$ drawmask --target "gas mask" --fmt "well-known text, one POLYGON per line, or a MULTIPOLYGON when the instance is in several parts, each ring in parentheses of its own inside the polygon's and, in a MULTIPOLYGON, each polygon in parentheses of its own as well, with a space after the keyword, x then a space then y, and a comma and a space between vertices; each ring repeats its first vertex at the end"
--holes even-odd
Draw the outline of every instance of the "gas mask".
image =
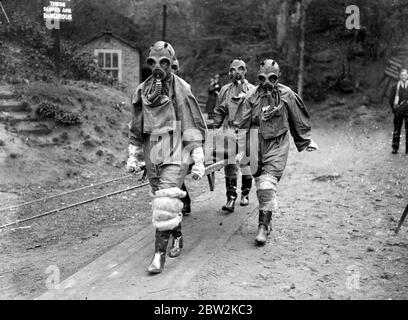
POLYGON ((236 59, 232 61, 229 68, 229 75, 230 77, 235 83, 242 82, 245 78, 247 71, 246 65, 245 62, 239 59, 236 59))
POLYGON ((274 60, 270 59, 266 59, 261 63, 260 68, 258 74, 258 78, 260 85, 266 92, 267 101, 267 105, 262 108, 262 119, 266 121, 272 118, 277 111, 282 107, 281 102, 280 96, 278 88, 278 81, 280 73, 280 69, 278 64, 274 60))
POLYGON ((175 58, 171 67, 172 71, 175 75, 179 75, 179 63, 177 59, 178 58, 175 58))
POLYGON ((275 61, 271 59, 266 59, 261 63, 260 68, 258 74, 258 79, 261 86, 263 88, 268 92, 270 92, 277 91, 277 87, 278 81, 280 74, 280 70, 279 66, 276 61, 275 61))
POLYGON ((149 55, 146 61, 148 65, 152 72, 152 76, 154 80, 147 96, 148 100, 152 102, 162 95, 162 81, 170 75, 173 70, 172 68, 176 59, 175 56, 175 52, 173 48, 169 43, 162 41, 158 41, 150 48, 149 55))
POLYGON ((157 80, 163 80, 172 72, 171 68, 174 62, 175 56, 175 52, 173 48, 169 43, 162 41, 158 41, 150 48, 149 55, 146 61, 150 69, 151 69, 153 78, 157 80))

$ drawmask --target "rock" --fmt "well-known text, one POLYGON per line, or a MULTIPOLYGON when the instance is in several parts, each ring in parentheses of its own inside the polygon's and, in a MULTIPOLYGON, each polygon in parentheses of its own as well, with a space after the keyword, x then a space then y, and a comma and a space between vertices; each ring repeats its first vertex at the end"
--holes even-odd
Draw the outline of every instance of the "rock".
POLYGON ((341 178, 341 175, 334 173, 335 174, 328 175, 324 175, 317 177, 311 180, 314 181, 325 182, 329 181, 333 181, 338 179, 341 178))
POLYGON ((119 161, 121 162, 117 162, 115 165, 115 167, 121 169, 119 168, 123 168, 126 164, 126 161, 119 161))
POLYGON ((376 250, 374 248, 369 246, 368 248, 367 246, 367 252, 373 252, 376 250))
POLYGON ((12 153, 8 156, 10 156, 10 158, 15 159, 18 157, 18 154, 14 153, 12 153))
POLYGON ((92 148, 96 147, 96 143, 92 140, 88 139, 86 140, 81 144, 84 146, 88 148, 92 148))
POLYGON ((2 140, 0 140, 0 147, 5 146, 5 142, 2 140))
POLYGON ((64 141, 69 139, 69 136, 67 132, 65 130, 62 134, 61 132, 60 139, 64 141))
POLYGON ((96 125, 94 127, 95 132, 99 133, 97 134, 102 134, 103 132, 103 130, 100 126, 96 125))
POLYGON ((100 157, 103 156, 104 152, 102 150, 98 150, 96 153, 96 155, 100 157))
POLYGON ((112 125, 114 125, 118 122, 116 120, 108 116, 105 118, 108 123, 112 125))

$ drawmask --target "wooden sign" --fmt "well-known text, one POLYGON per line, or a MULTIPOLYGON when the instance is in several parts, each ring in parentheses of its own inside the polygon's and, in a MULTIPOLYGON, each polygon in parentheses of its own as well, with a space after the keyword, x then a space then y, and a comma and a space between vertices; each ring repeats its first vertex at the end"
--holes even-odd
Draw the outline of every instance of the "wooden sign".
POLYGON ((71 0, 61 0, 57 1, 50 1, 50 2, 49 6, 45 7, 43 7, 43 18, 46 20, 52 20, 65 21, 69 22, 72 21, 72 15, 71 0))

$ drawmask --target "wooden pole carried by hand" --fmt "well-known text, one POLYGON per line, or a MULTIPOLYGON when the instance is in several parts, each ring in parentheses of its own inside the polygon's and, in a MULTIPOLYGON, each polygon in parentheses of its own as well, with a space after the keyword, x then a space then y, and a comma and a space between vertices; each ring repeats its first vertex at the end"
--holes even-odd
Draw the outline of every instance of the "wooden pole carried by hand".
POLYGON ((398 233, 405 219, 408 214, 408 204, 404 211, 401 217, 397 227, 395 231, 395 234, 399 234, 398 233))

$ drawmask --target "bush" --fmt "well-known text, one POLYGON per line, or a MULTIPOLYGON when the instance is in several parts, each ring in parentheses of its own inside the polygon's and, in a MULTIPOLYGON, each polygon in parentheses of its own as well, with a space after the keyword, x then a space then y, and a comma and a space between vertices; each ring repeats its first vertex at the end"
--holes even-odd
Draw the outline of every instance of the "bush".
POLYGON ((95 58, 92 54, 85 52, 80 52, 77 46, 70 42, 64 41, 61 46, 61 55, 62 63, 64 68, 63 72, 64 72, 63 76, 66 78, 70 78, 76 80, 87 80, 89 81, 113 85, 113 79, 107 76, 107 75, 99 66, 95 60, 95 58))
POLYGON ((77 124, 81 123, 81 122, 79 114, 62 110, 60 107, 52 103, 48 102, 43 102, 38 105, 37 113, 40 117, 45 118, 54 119, 57 123, 73 125, 73 124, 77 124))

